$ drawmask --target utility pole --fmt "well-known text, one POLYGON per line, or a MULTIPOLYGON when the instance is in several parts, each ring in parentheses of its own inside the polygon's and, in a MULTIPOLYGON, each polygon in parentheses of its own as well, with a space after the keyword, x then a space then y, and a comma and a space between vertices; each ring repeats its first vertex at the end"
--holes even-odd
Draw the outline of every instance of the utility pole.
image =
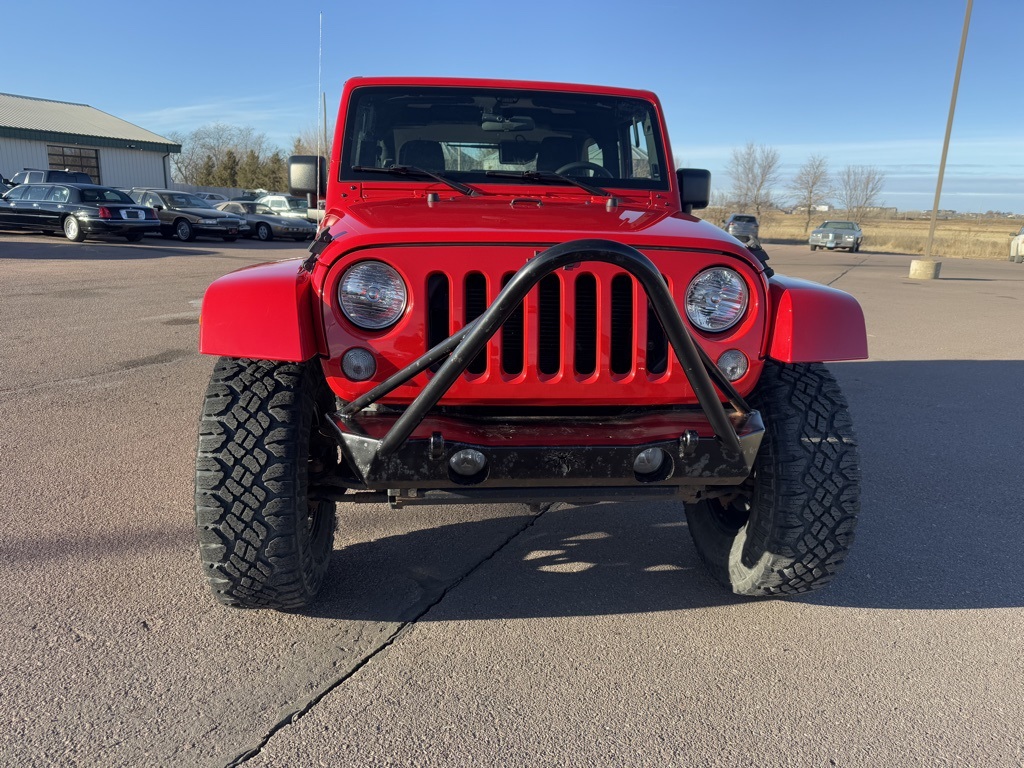
POLYGON ((967 0, 967 4, 952 93, 945 134, 931 219, 928 239, 926 247, 925 259, 931 259, 935 231, 937 220, 937 213, 941 192, 956 103, 964 55, 972 11, 973 0, 967 0))

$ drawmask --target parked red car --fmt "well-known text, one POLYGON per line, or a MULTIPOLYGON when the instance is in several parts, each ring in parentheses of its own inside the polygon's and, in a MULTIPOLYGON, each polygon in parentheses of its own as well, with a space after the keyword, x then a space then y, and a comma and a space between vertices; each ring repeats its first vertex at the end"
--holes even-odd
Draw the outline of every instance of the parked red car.
POLYGON ((235 607, 296 608, 313 599, 328 570, 338 501, 388 501, 394 508, 415 504, 643 500, 683 503, 696 548, 716 578, 738 595, 787 596, 822 587, 839 571, 852 540, 859 506, 858 455, 845 399, 822 361, 866 358, 864 318, 856 300, 839 290, 774 274, 762 259, 720 229, 689 214, 707 205, 711 184, 706 170, 674 169, 660 102, 651 92, 606 87, 470 79, 369 78, 349 80, 343 90, 330 165, 318 157, 292 157, 292 193, 326 195, 326 214, 308 257, 245 268, 213 282, 203 298, 200 351, 219 357, 203 408, 196 472, 196 519, 204 568, 216 598, 235 607))

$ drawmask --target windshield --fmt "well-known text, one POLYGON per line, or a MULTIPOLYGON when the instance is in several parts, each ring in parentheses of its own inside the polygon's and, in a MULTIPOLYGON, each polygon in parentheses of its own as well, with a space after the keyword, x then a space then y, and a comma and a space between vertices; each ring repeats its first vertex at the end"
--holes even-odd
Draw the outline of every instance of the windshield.
POLYGON ((854 227, 851 222, 837 221, 826 221, 822 226, 822 228, 842 229, 853 229, 854 227))
MULTIPOLYGON (((653 104, 642 99, 545 91, 411 86, 407 87, 365 87, 354 90, 346 124, 341 173, 343 179, 380 180, 381 174, 352 170, 356 167, 382 168, 411 166, 439 173, 462 182, 493 183, 497 180, 486 171, 525 172, 554 172, 595 179, 599 185, 661 190, 668 187, 658 118, 653 104)), ((501 183, 515 183, 515 179, 501 179, 501 183)))
POLYGON ((164 192, 163 196, 168 206, 174 208, 208 208, 213 209, 213 206, 207 201, 192 194, 178 193, 169 194, 164 192))

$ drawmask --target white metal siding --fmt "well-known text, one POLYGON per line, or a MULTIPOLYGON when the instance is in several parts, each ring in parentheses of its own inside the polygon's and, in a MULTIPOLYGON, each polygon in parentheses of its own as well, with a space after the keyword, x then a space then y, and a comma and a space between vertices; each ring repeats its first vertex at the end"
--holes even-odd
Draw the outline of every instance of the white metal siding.
MULTIPOLYGON (((115 187, 149 186, 164 187, 171 180, 169 158, 165 159, 162 153, 142 150, 97 147, 100 176, 99 183, 115 187)), ((26 167, 48 169, 47 145, 60 142, 45 142, 20 139, 0 138, 0 174, 7 178, 26 167)), ((83 144, 76 146, 89 147, 83 144)))

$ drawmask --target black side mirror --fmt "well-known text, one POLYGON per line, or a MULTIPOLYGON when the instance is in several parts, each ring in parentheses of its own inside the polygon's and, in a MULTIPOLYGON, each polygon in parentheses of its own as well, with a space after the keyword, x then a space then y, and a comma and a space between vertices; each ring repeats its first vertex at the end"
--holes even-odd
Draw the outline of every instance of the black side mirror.
POLYGON ((328 168, 326 159, 320 156, 302 155, 290 156, 288 161, 289 177, 289 190, 292 195, 314 195, 318 197, 326 196, 328 168))
POLYGON ((709 170, 682 168, 677 170, 677 175, 680 191, 682 211, 688 214, 694 209, 702 209, 707 207, 710 201, 710 194, 711 186, 709 170))

